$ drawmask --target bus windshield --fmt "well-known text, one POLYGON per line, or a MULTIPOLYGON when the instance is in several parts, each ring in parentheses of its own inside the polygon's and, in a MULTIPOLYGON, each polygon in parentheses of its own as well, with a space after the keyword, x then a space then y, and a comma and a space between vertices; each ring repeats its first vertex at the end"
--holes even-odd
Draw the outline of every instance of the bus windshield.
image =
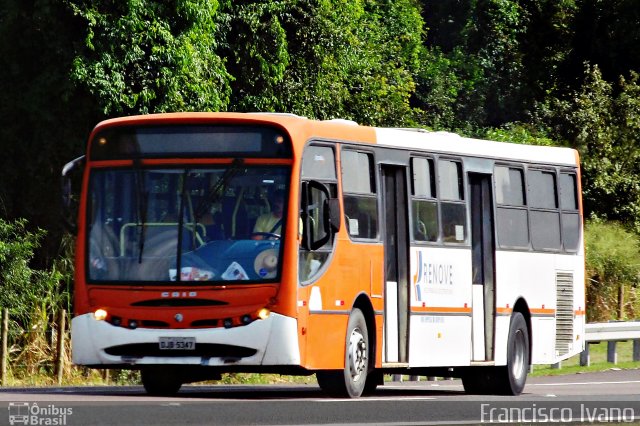
POLYGON ((89 282, 153 283, 200 282, 258 282, 279 280, 281 247, 280 239, 284 237, 284 214, 290 169, 282 166, 246 166, 237 160, 230 165, 190 168, 142 168, 95 169, 91 172, 88 211, 87 243, 88 247, 87 278, 89 282))

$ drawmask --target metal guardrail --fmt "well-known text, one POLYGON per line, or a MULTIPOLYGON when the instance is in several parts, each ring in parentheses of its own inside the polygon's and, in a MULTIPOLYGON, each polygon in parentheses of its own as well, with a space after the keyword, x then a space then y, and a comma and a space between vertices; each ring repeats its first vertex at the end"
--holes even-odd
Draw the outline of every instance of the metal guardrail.
POLYGON ((607 341, 607 361, 611 363, 617 363, 616 343, 622 341, 633 340, 633 353, 632 357, 633 361, 640 361, 640 321, 635 321, 631 322, 588 323, 585 327, 585 338, 586 344, 585 349, 580 355, 580 366, 590 366, 589 344, 603 341, 607 341))
POLYGON ((632 322, 619 322, 597 323, 592 323, 586 324, 585 329, 586 333, 585 336, 587 342, 593 342, 619 340, 627 340, 640 339, 640 321, 636 321, 632 322))

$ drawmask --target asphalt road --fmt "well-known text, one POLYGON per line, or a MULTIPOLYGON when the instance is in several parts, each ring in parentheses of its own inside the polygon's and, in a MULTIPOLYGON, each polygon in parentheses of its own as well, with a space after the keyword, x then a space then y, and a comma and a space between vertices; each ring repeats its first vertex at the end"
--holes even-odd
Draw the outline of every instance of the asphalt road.
POLYGON ((393 425, 508 423, 533 422, 569 422, 579 423, 640 421, 640 370, 612 371, 551 377, 529 378, 525 391, 520 397, 466 395, 459 380, 387 383, 373 396, 357 399, 337 399, 326 397, 316 385, 208 386, 187 385, 174 397, 148 397, 140 386, 18 388, 0 388, 0 424, 13 424, 66 425, 257 425, 360 424, 393 425))

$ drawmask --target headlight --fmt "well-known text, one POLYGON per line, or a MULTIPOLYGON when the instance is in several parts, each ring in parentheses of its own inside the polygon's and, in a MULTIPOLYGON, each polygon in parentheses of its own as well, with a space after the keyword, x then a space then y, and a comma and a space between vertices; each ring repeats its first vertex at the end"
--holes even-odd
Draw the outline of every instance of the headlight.
POLYGON ((102 321, 106 319, 108 314, 106 310, 102 309, 97 309, 94 313, 94 318, 99 321, 102 321))

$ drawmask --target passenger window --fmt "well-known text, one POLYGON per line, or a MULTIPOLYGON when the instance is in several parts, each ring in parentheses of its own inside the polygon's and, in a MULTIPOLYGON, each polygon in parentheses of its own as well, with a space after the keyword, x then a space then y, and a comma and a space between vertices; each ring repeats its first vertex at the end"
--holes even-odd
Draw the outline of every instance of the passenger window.
POLYGON ((438 209, 437 207, 433 159, 415 157, 411 159, 412 185, 412 200, 411 205, 412 211, 413 237, 415 241, 424 242, 433 242, 438 240, 438 209))
POLYGON ((438 161, 438 168, 440 188, 440 198, 446 200, 463 200, 463 190, 462 167, 461 163, 457 161, 443 160, 438 161))
POLYGON ((347 193, 368 194, 375 193, 374 189, 374 177, 372 171, 372 154, 354 151, 344 150, 342 154, 343 186, 343 191, 347 193))
POLYGON ((322 146, 308 146, 302 160, 302 174, 305 179, 327 180, 336 181, 336 172, 334 162, 334 153, 332 147, 322 146))
POLYGON ((463 182, 462 163, 458 161, 448 160, 438 160, 438 169, 439 195, 441 202, 442 237, 444 242, 459 243, 465 242, 467 238, 466 219, 466 205, 464 202, 464 189, 463 182))
POLYGON ((573 173, 561 173, 559 181, 560 183, 560 193, 562 216, 562 237, 565 250, 572 252, 577 251, 580 239, 580 218, 578 209, 577 186, 577 176, 573 173))
POLYGON ((435 182, 433 170, 433 160, 425 158, 412 158, 411 162, 412 174, 413 178, 412 183, 412 194, 417 197, 424 198, 435 198, 435 182))
POLYGON ((506 248, 524 248, 529 246, 528 209, 527 211, 524 187, 524 179, 523 170, 517 167, 495 166, 494 173, 495 189, 497 208, 497 215, 496 219, 497 225, 498 242, 501 247, 506 248))
MULTIPOLYGON (((334 147, 325 145, 310 145, 305 149, 302 160, 302 184, 303 192, 307 186, 307 182, 316 181, 321 183, 328 188, 330 197, 335 198, 337 194, 337 184, 334 147)), ((330 239, 321 247, 312 251, 306 250, 301 244, 299 254, 299 280, 303 285, 309 284, 319 277, 329 259, 334 247, 333 233, 330 239)), ((319 191, 309 191, 311 199, 307 201, 311 208, 306 213, 310 217, 309 221, 315 225, 311 230, 311 235, 315 240, 321 234, 328 231, 322 227, 323 223, 319 208, 324 202, 319 191)), ((301 217, 299 223, 301 237, 303 233, 303 222, 301 217)))
POLYGON ((343 149, 341 155, 344 210, 345 220, 350 237, 356 239, 376 239, 378 234, 378 225, 377 220, 378 216, 374 169, 373 164, 373 155, 369 153, 343 149))
POLYGON ((578 210, 577 194, 576 175, 572 173, 561 173, 560 176, 561 207, 564 210, 578 210))
POLYGON ((560 219, 558 208, 558 202, 556 180, 556 174, 552 171, 533 170, 529 169, 527 173, 527 183, 530 212, 531 240, 532 245, 535 250, 559 250, 561 246, 560 219))
POLYGON ((516 168, 502 167, 495 167, 496 193, 496 202, 499 204, 517 206, 521 206, 525 205, 523 184, 523 174, 522 170, 516 168))
POLYGON ((539 208, 554 209, 558 207, 557 202, 557 193, 556 188, 555 173, 545 171, 529 170, 528 175, 528 181, 529 203, 530 207, 535 208, 539 208))

